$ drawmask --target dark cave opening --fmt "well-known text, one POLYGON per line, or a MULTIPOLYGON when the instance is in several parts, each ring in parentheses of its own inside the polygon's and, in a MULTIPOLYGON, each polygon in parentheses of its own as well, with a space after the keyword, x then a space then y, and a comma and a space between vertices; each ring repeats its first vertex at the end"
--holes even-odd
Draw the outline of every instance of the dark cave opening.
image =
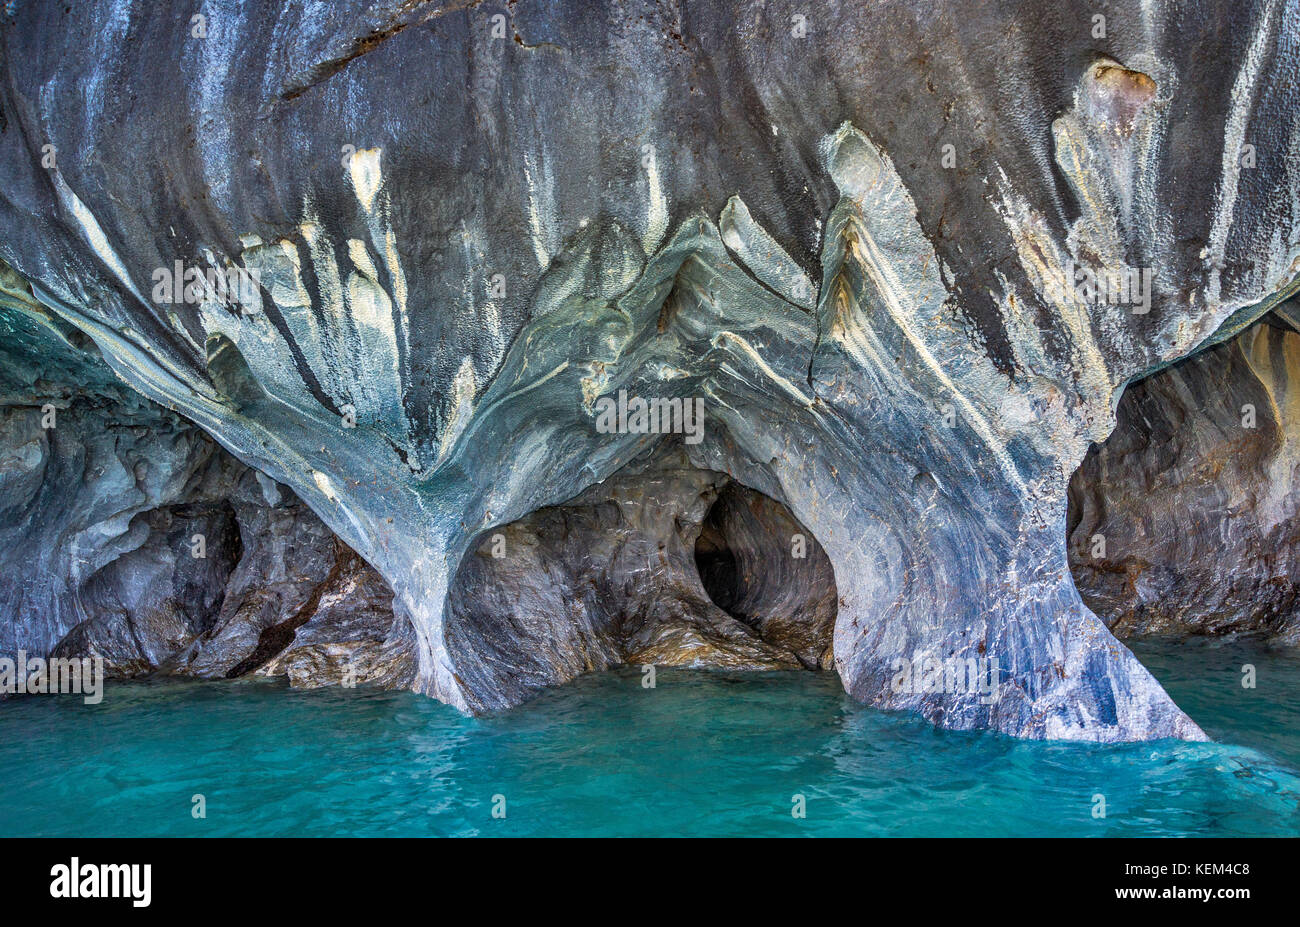
POLYGON ((830 561, 820 545, 781 502, 733 481, 728 475, 694 466, 680 449, 664 446, 561 505, 545 507, 481 534, 464 556, 449 588, 445 643, 476 712, 504 707, 582 674, 624 665, 745 670, 830 670, 838 594, 830 561))
POLYGON ((703 523, 701 533, 696 542, 694 556, 697 569, 703 586, 712 601, 733 617, 741 617, 735 613, 736 602, 741 598, 741 578, 735 552, 731 549, 715 514, 717 507, 715 503, 703 523))
POLYGON ((830 560, 815 538, 781 502, 736 482, 729 482, 721 488, 702 521, 694 550, 695 564, 702 586, 712 602, 732 617, 750 627, 765 643, 791 652, 805 669, 829 669, 832 664, 832 636, 838 608, 838 595, 830 560))

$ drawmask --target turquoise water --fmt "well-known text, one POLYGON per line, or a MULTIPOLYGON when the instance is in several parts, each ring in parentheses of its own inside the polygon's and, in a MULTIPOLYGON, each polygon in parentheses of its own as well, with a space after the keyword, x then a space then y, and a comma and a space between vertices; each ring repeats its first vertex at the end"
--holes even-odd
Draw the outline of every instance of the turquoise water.
POLYGON ((466 719, 434 701, 411 694, 358 689, 299 692, 272 681, 126 683, 108 687, 102 704, 86 707, 78 697, 30 697, 0 702, 0 835, 1109 835, 1300 835, 1300 655, 1268 653, 1244 644, 1191 643, 1137 647, 1139 655, 1218 744, 1161 743, 1104 747, 1020 742, 992 734, 943 732, 909 717, 854 705, 829 673, 734 674, 660 670, 656 689, 643 689, 635 670, 588 676, 501 717, 466 719), (1257 689, 1240 687, 1242 663, 1257 666, 1257 689), (206 819, 190 814, 195 793, 206 796, 206 819), (1106 797, 1107 817, 1093 818, 1094 794, 1106 797), (791 816, 795 794, 805 796, 806 818, 791 816), (495 794, 505 796, 505 819, 491 816, 495 794))

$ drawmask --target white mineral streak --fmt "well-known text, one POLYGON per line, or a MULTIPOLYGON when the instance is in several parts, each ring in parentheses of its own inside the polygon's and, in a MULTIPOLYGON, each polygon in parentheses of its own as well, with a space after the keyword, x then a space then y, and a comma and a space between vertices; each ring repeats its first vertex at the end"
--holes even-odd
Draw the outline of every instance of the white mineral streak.
POLYGON ((657 250, 667 231, 669 218, 668 203, 661 180, 657 155, 649 158, 645 166, 646 172, 645 181, 647 185, 647 208, 643 246, 646 255, 651 255, 657 250))
MULTIPOLYGON (((992 377, 966 343, 936 347, 945 352, 942 362, 926 338, 949 327, 939 316, 948 295, 939 274, 939 262, 916 217, 916 207, 888 157, 854 127, 845 122, 822 149, 827 169, 855 214, 841 227, 843 260, 860 266, 872 283, 874 294, 942 388, 939 400, 950 397, 961 410, 963 418, 985 444, 1008 482, 1024 496, 1028 491, 1010 454, 974 401, 954 381, 948 370, 965 369, 964 380, 978 388, 996 390, 992 377)), ((849 348, 878 343, 869 320, 856 300, 848 300, 836 316, 839 326, 830 333, 849 348)), ((869 353, 869 360, 886 375, 891 369, 876 346, 869 353)), ((986 401, 995 399, 991 395, 978 397, 986 401)))
POLYGON ((1264 11, 1263 20, 1253 31, 1253 36, 1231 91, 1229 112, 1225 126, 1220 183, 1214 219, 1209 235, 1205 260, 1208 272, 1207 301, 1213 306, 1221 301, 1221 273, 1227 250, 1229 234, 1234 220, 1243 151, 1249 119, 1257 88, 1259 74, 1268 54, 1267 46, 1272 36, 1272 22, 1279 0, 1273 0, 1264 11))
MULTIPOLYGON (((1013 193, 1003 174, 1003 197, 999 210, 1012 237, 1022 269, 1044 303, 1055 313, 1068 340, 1077 390, 1084 404, 1100 410, 1111 408, 1111 397, 1115 385, 1095 334, 1089 306, 1081 300, 1074 288, 1064 285, 1069 256, 1059 247, 1042 217, 1013 193)), ((1028 335, 1027 328, 1037 332, 1037 326, 1018 311, 1014 317, 1021 332, 1028 335)), ((1028 346, 1029 342, 1014 340, 1011 343, 1028 346)), ((1024 369, 1048 369, 1028 366, 1024 369)))
POLYGON ((381 166, 381 148, 355 150, 349 157, 348 166, 348 175, 359 203, 367 214, 371 214, 375 211, 376 199, 383 182, 381 166))
MULTIPOLYGON (((67 184, 56 170, 52 175, 57 196, 62 204, 75 218, 89 247, 112 274, 141 304, 150 305, 136 288, 119 256, 108 240, 95 216, 67 184)), ((128 329, 117 330, 96 313, 75 310, 65 301, 72 294, 65 294, 64 301, 47 295, 42 301, 59 311, 80 327, 92 326, 101 337, 112 344, 123 357, 130 357, 141 363, 149 359, 149 354, 136 343, 133 332, 128 329)), ((148 364, 151 368, 160 368, 161 382, 178 382, 186 384, 185 389, 187 393, 213 399, 217 395, 207 382, 195 382, 185 376, 169 357, 163 355, 148 364)))
POLYGON ((532 246, 539 268, 545 269, 551 262, 551 231, 554 215, 553 192, 553 177, 547 162, 543 159, 543 186, 540 191, 535 176, 537 172, 532 156, 526 154, 524 161, 525 180, 528 192, 528 215, 532 246))
POLYGON ((112 274, 134 296, 142 303, 148 304, 135 285, 120 258, 107 239, 99 223, 91 211, 71 189, 58 171, 52 171, 51 176, 60 201, 73 215, 79 226, 87 243, 112 274))
POLYGON ((454 378, 451 391, 450 412, 442 427, 437 458, 435 466, 442 464, 472 417, 477 387, 473 362, 471 357, 465 356, 454 378))
POLYGON ((365 243, 357 239, 348 239, 346 245, 349 258, 358 272, 370 280, 378 280, 379 275, 377 268, 368 251, 365 243))
POLYGON ((714 347, 735 347, 770 381, 801 406, 812 408, 812 399, 789 380, 776 372, 753 346, 745 339, 734 332, 722 331, 715 335, 711 342, 714 347))
POLYGON ((813 311, 817 302, 817 288, 809 277, 768 232, 754 221, 746 205, 739 196, 732 196, 720 216, 719 227, 723 242, 754 275, 776 293, 794 304, 813 311))
POLYGON ((346 286, 351 317, 355 320, 363 354, 369 363, 361 373, 360 394, 357 404, 359 422, 363 406, 372 421, 386 423, 389 436, 401 445, 408 445, 411 429, 404 410, 403 395, 405 388, 403 360, 409 341, 407 288, 381 168, 381 148, 356 150, 349 158, 348 174, 358 201, 365 214, 372 244, 384 263, 392 290, 391 295, 383 289, 374 263, 366 253, 349 242, 349 255, 358 271, 348 276, 346 286))

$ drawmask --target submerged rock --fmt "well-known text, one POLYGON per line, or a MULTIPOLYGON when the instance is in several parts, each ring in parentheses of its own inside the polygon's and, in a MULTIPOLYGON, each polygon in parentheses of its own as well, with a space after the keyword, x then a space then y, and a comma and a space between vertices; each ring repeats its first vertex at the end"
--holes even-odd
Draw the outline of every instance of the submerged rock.
MULTIPOLYGON (((823 549, 836 579, 833 663, 853 697, 955 727, 1087 740, 1204 736, 1081 600, 1070 577, 1065 545, 1066 483, 1091 442, 1105 438, 1123 385, 1260 316, 1295 280, 1300 241, 1295 86, 1284 80, 1299 29, 1294 4, 1213 0, 1182 12, 1124 0, 1096 19, 1059 3, 848 6, 805 14, 743 4, 517 3, 506 8, 390 2, 252 9, 231 1, 205 3, 202 31, 150 5, 98 0, 68 9, 21 4, 4 18, 0 137, 0 254, 23 275, 35 300, 92 340, 125 382, 201 426, 238 458, 291 488, 390 583, 414 634, 414 687, 468 711, 514 704, 535 688, 628 653, 605 637, 576 648, 612 617, 570 585, 594 566, 552 537, 554 510, 618 474, 664 439, 660 429, 600 427, 601 403, 615 397, 704 402, 706 428, 682 441, 692 469, 723 475, 780 503, 823 549), (969 688, 899 688, 896 670, 917 660, 996 662, 997 698, 969 688), (513 639, 498 584, 540 590, 513 639), (479 575, 478 544, 498 530, 523 553, 479 575)), ((742 639, 752 660, 754 636, 678 597, 635 610, 716 655, 742 639)), ((644 537, 677 538, 675 562, 690 566, 684 534, 657 530, 644 537)), ((599 502, 582 515, 586 539, 611 509, 599 502)), ((808 661, 818 639, 782 645, 808 661)), ((665 637, 648 626, 645 660, 665 637)))

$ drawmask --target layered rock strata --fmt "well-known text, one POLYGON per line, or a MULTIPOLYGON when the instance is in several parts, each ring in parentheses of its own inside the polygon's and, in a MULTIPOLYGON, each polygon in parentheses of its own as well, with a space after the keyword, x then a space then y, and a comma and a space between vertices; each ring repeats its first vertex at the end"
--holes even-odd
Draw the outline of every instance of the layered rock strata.
POLYGON ((201 430, 122 385, 76 330, 7 307, 0 311, 0 656, 101 657, 108 676, 123 677, 163 674, 232 678, 254 672, 285 676, 302 686, 377 679, 398 685, 410 680, 412 665, 406 622, 394 620, 391 589, 289 491, 228 455, 201 430))
POLYGON ((1018 736, 1103 740, 1203 735, 1081 600, 1069 574, 1065 542, 1067 481, 1091 443, 1107 436, 1123 385, 1251 322, 1294 286, 1300 249, 1296 87, 1287 74, 1300 30, 1293 4, 1210 0, 1177 12, 1125 0, 1090 19, 1061 4, 943 3, 806 10, 721 2, 685 5, 352 3, 255 11, 235 2, 206 3, 202 36, 150 5, 102 0, 66 8, 21 4, 4 18, 0 137, 0 254, 20 272, 35 300, 92 340, 125 382, 198 424, 238 458, 289 487, 390 582, 414 634, 414 687, 469 712, 523 697, 476 664, 491 642, 454 618, 455 580, 480 537, 578 497, 658 444, 659 432, 599 428, 599 404, 613 396, 704 402, 707 424, 688 460, 780 502, 823 548, 837 583, 833 663, 853 697, 959 728, 990 728, 1018 736), (917 658, 997 661, 997 692, 899 689, 896 665, 917 658), (253 288, 168 283, 174 267, 256 280, 253 288))

